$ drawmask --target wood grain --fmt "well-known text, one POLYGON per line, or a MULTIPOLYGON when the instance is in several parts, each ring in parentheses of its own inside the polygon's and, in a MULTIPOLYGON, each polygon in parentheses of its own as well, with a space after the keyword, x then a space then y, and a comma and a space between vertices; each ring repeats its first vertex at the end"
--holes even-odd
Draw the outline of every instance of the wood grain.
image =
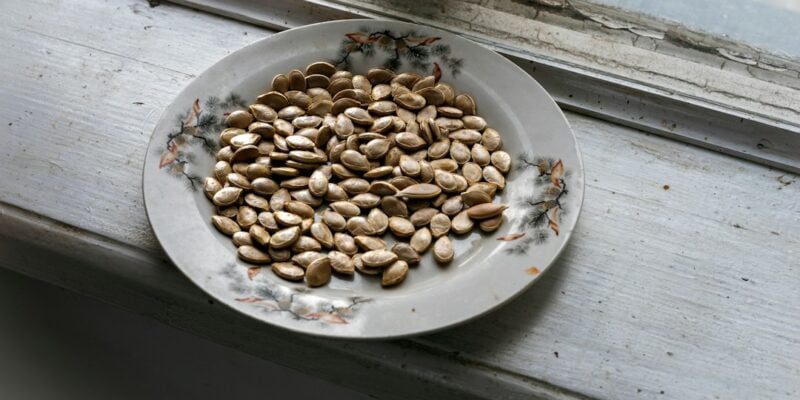
POLYGON ((789 174, 572 113, 568 114, 584 156, 587 186, 583 215, 567 252, 536 286, 502 309, 466 326, 412 340, 368 343, 335 342, 294 336, 239 316, 213 304, 166 262, 148 227, 141 199, 141 166, 148 137, 162 109, 192 77, 229 52, 271 33, 266 30, 169 4, 154 8, 133 0, 112 3, 38 0, 0 3, 0 51, 9 55, 0 61, 0 127, 2 133, 0 195, 1 265, 114 303, 255 354, 384 398, 723 398, 795 398, 800 396, 800 318, 800 278, 798 256, 800 229, 800 179, 789 174))

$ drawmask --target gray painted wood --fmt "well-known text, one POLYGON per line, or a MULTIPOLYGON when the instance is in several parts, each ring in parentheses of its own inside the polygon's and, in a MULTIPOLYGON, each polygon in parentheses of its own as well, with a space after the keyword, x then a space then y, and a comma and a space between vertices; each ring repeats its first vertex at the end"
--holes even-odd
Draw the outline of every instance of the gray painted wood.
POLYGON ((800 233, 800 181, 797 176, 569 112, 584 157, 587 177, 586 205, 571 244, 555 268, 529 291, 504 308, 468 325, 416 339, 388 342, 353 343, 300 337, 250 320, 212 303, 166 262, 148 227, 141 200, 141 166, 148 138, 162 108, 195 75, 232 50, 270 34, 267 30, 173 5, 150 8, 143 2, 132 0, 106 3, 32 1, 0 3, 0 51, 9 56, 0 60, 0 169, 0 265, 87 294, 288 366, 384 398, 758 398, 795 398, 800 395, 800 319, 800 278, 797 255, 800 233))

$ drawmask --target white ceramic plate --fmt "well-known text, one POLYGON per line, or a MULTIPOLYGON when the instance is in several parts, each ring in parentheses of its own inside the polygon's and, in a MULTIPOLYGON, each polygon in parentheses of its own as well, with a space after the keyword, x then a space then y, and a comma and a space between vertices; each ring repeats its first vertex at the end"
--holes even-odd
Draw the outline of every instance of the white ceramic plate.
POLYGON ((348 338, 386 338, 413 335, 442 329, 477 317, 505 303, 535 282, 550 266, 567 243, 577 220, 583 199, 584 175, 574 136, 561 110, 539 84, 507 59, 464 38, 432 28, 391 21, 349 20, 316 24, 279 33, 230 54, 197 77, 165 110, 151 138, 144 167, 143 182, 147 213, 156 236, 173 262, 196 284, 219 301, 243 313, 276 326, 313 335, 348 338), (505 190, 494 200, 509 203, 506 222, 493 234, 474 233, 453 238, 456 251, 455 261, 446 266, 437 266, 428 250, 419 266, 412 267, 404 283, 391 289, 382 289, 378 278, 357 274, 351 279, 333 278, 328 286, 312 289, 277 278, 268 268, 256 269, 237 259, 231 241, 211 226, 212 206, 200 189, 201 179, 209 175, 215 160, 212 153, 226 113, 254 102, 256 96, 266 91, 273 76, 324 59, 361 74, 371 67, 387 65, 400 72, 413 70, 428 76, 437 64, 442 70, 441 80, 475 97, 479 112, 503 137, 505 150, 511 154, 515 165, 505 190))

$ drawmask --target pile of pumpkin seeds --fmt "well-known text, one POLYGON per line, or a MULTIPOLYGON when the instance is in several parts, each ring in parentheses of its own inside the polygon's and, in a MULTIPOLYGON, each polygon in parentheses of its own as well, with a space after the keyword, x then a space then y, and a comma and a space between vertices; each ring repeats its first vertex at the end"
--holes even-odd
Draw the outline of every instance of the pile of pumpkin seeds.
POLYGON ((510 155, 502 150, 502 138, 476 111, 476 101, 468 94, 456 94, 454 88, 432 76, 395 72, 382 68, 372 68, 364 75, 357 75, 322 61, 310 64, 304 73, 298 69, 273 77, 270 91, 259 96, 249 109, 234 111, 227 116, 228 128, 220 133, 220 147, 212 176, 204 180, 204 191, 217 208, 211 222, 222 233, 232 237, 239 258, 254 265, 267 266, 279 277, 313 287, 325 285, 334 274, 350 275, 358 273, 380 276, 383 287, 402 283, 410 267, 420 263, 421 255, 432 247, 435 261, 448 264, 455 255, 449 234, 464 235, 476 225, 485 232, 495 231, 502 223, 506 205, 492 202, 496 191, 504 189, 511 162, 510 155), (382 237, 390 231, 396 239, 392 246, 382 237), (318 218, 315 211, 325 205, 318 218))

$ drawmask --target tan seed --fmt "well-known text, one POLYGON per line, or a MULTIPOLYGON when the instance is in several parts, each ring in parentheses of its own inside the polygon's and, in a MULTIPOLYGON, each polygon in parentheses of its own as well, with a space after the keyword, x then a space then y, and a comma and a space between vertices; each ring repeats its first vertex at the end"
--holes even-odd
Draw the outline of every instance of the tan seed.
POLYGON ((410 216, 410 220, 415 227, 422 227, 427 225, 431 222, 431 218, 439 212, 436 208, 429 207, 425 207, 420 209, 416 211, 410 216))
POLYGON ((247 229, 251 226, 257 222, 258 214, 252 207, 248 206, 240 206, 237 213, 236 220, 242 229, 247 229))
POLYGON ((394 286, 400 284, 405 278, 407 274, 408 270, 408 264, 402 260, 398 260, 391 265, 382 272, 381 282, 382 286, 387 287, 394 286))
POLYGON ((330 210, 326 210, 322 215, 322 221, 331 229, 335 231, 343 231, 346 227, 346 221, 344 217, 340 214, 330 210))
POLYGON ((308 251, 314 251, 319 252, 322 248, 321 244, 313 238, 308 236, 303 236, 301 235, 296 242, 292 245, 291 250, 295 253, 300 253, 308 251))
POLYGON ((298 281, 304 278, 305 273, 304 269, 290 262, 274 262, 271 267, 272 271, 278 276, 284 279, 292 281, 298 281))
POLYGON ((339 201, 328 204, 332 209, 339 214, 347 218, 351 218, 360 215, 361 211, 359 207, 352 203, 345 201, 339 201))
POLYGON ((367 220, 371 229, 375 234, 382 235, 388 228, 389 217, 379 208, 374 208, 368 213, 367 220))
POLYGON ((358 249, 352 236, 346 233, 338 232, 334 234, 334 244, 337 250, 349 255, 353 255, 357 253, 358 249))
POLYGON ((440 90, 436 88, 432 87, 427 87, 414 92, 424 98, 425 102, 430 105, 435 106, 443 105, 445 101, 445 94, 440 90))
POLYGON ((474 224, 472 220, 468 215, 467 210, 462 211, 454 217, 451 223, 451 230, 457 234, 464 234, 470 232, 473 228, 474 224))
POLYGON ((341 155, 341 160, 342 164, 348 168, 355 171, 368 171, 372 168, 367 157, 360 153, 354 150, 345 150, 341 155))
MULTIPOLYGON (((282 188, 278 189, 272 193, 272 197, 270 197, 270 209, 276 211, 283 210, 286 203, 291 200, 291 196, 288 190, 282 188)), ((273 183, 276 187, 279 185, 273 183)), ((270 194, 269 192, 265 194, 270 194)))
POLYGON ((383 177, 392 173, 393 167, 386 165, 368 170, 363 176, 366 178, 371 179, 383 177))
POLYGON ((494 196, 497 189, 497 185, 487 182, 480 182, 470 185, 467 191, 480 191, 484 192, 490 196, 494 196))
POLYGON ((261 139, 261 135, 253 133, 244 133, 237 135, 230 139, 230 144, 233 149, 237 149, 244 146, 252 145, 256 145, 261 139))
POLYGON ((225 206, 230 205, 236 202, 239 198, 242 192, 242 189, 237 187, 226 187, 221 189, 215 193, 212 199, 214 204, 218 206, 225 206))
POLYGON ((369 275, 379 275, 383 272, 383 268, 376 268, 368 267, 364 265, 361 259, 363 254, 355 254, 352 259, 355 269, 361 273, 369 275))
POLYGON ((490 160, 490 153, 483 145, 479 143, 475 143, 472 147, 471 152, 472 160, 480 166, 483 167, 489 164, 490 160))
POLYGON ((244 129, 253 121, 253 115, 245 111, 237 110, 230 113, 226 118, 226 122, 229 127, 244 129))
POLYGON ((271 85, 272 90, 282 93, 289 90, 289 80, 287 76, 283 74, 277 74, 273 79, 271 85))
POLYGON ((350 107, 344 111, 344 115, 352 120, 354 124, 361 125, 371 125, 374 120, 367 110, 359 107, 350 107))
POLYGON ((256 163, 249 164, 245 172, 246 175, 249 180, 253 180, 260 177, 267 177, 271 176, 271 167, 268 165, 256 162, 256 163))
POLYGON ((459 109, 462 110, 465 115, 472 115, 476 114, 476 105, 474 99, 470 95, 466 94, 460 94, 454 98, 454 106, 459 109))
POLYGON ((281 119, 273 121, 273 125, 274 129, 278 136, 273 136, 273 140, 277 140, 279 144, 282 137, 287 137, 293 134, 296 128, 289 122, 281 119))
POLYGON ((420 183, 413 178, 406 176, 396 176, 389 180, 389 183, 396 187, 399 191, 413 185, 420 183))
POLYGON ((409 243, 413 250, 420 254, 425 253, 430 246, 432 242, 432 235, 430 230, 426 226, 416 231, 411 238, 409 243))
POLYGON ((391 81, 395 77, 395 73, 389 69, 381 68, 373 68, 367 71, 367 76, 368 80, 374 85, 381 83, 385 83, 391 81))
POLYGON ((322 199, 314 196, 310 193, 308 189, 304 189, 302 190, 297 190, 290 192, 291 197, 296 200, 300 201, 310 206, 315 207, 322 205, 322 199))
POLYGON ((444 117, 451 118, 461 118, 463 115, 463 111, 457 108, 449 106, 444 106, 442 107, 438 107, 437 110, 439 114, 444 117))
POLYGON ((494 152, 502 149, 503 143, 499 133, 495 130, 491 128, 487 128, 483 131, 481 144, 490 152, 494 152))
POLYGON ((288 261, 292 258, 292 253, 290 249, 276 249, 272 247, 269 247, 267 252, 271 258, 274 262, 283 262, 288 261))
POLYGON ((262 246, 267 247, 269 243, 271 236, 269 232, 265 228, 260 225, 252 225, 249 229, 249 236, 251 237, 252 241, 262 246))
POLYGON ((371 193, 361 193, 354 196, 350 201, 362 209, 367 209, 375 207, 379 205, 381 200, 381 197, 371 193))
POLYGON ((498 189, 502 190, 505 186, 505 179, 502 173, 492 165, 484 167, 483 172, 483 178, 488 182, 496 185, 498 189))
POLYGON ((466 210, 467 214, 470 218, 479 220, 491 218, 501 214, 508 206, 504 204, 498 203, 484 203, 473 206, 466 210))
POLYGON ((264 177, 260 177, 253 180, 251 183, 252 188, 255 193, 262 195, 270 195, 276 193, 279 189, 279 185, 273 180, 269 178, 264 177))
POLYGON ((287 145, 290 149, 297 150, 304 150, 309 151, 315 149, 315 143, 310 139, 304 136, 296 135, 292 135, 286 138, 287 145))
POLYGON ((452 141, 450 148, 450 157, 454 160, 459 164, 463 164, 469 161, 471 157, 470 153, 470 149, 463 143, 458 141, 452 141))
POLYGON ((448 216, 452 217, 462 211, 464 205, 462 199, 460 195, 456 195, 447 199, 441 207, 442 212, 448 216))
POLYGON ((511 158, 509 154, 503 151, 496 151, 491 154, 491 162, 494 167, 502 173, 509 173, 511 166, 511 158))
POLYGON ((235 233, 240 231, 239 225, 233 220, 230 218, 216 215, 212 217, 212 222, 215 227, 222 233, 229 236, 233 235, 235 233))
POLYGON ((498 215, 498 216, 481 221, 479 225, 480 229, 486 232, 493 232, 497 230, 502 224, 504 219, 503 215, 498 215))
POLYGON ((270 232, 274 232, 280 229, 279 228, 278 224, 274 217, 274 215, 270 212, 265 211, 258 214, 258 223, 270 232))
POLYGON ((471 207, 479 204, 488 203, 492 201, 492 197, 485 192, 477 190, 462 192, 461 196, 463 203, 466 207, 471 207))
POLYGON ((280 109, 288 105, 288 101, 286 97, 283 93, 273 90, 257 97, 257 102, 266 105, 274 110, 275 109, 280 109))
POLYGON ((368 111, 373 114, 380 116, 393 115, 397 110, 397 104, 391 101, 384 100, 382 101, 376 101, 372 103, 368 106, 368 111))
POLYGON ((381 208, 388 216, 395 217, 404 217, 408 216, 408 209, 406 203, 401 200, 397 197, 393 196, 383 196, 381 203, 381 208))
POLYGON ((365 217, 360 216, 356 216, 349 219, 346 224, 347 231, 353 236, 364 235, 371 235, 374 233, 370 225, 365 217))
POLYGON ((302 218, 295 214, 285 211, 274 211, 273 215, 278 224, 282 226, 296 226, 302 224, 302 218))
POLYGON ((363 253, 361 259, 364 265, 368 267, 385 267, 393 263, 398 260, 398 255, 389 250, 382 249, 380 250, 373 250, 363 253))
POLYGON ((398 146, 403 149, 408 150, 418 150, 428 145, 423 138, 418 135, 414 133, 408 132, 402 132, 395 135, 395 140, 398 146))
POLYGON ((404 155, 400 157, 399 167, 404 175, 411 176, 416 176, 420 174, 421 170, 419 162, 414 158, 407 155, 404 155))
MULTIPOLYGON (((431 165, 434 170, 434 175, 436 170, 442 170, 448 172, 455 172, 458 168, 458 164, 455 160, 448 158, 444 159, 440 159, 434 160, 430 162, 431 165)), ((481 172, 482 174, 482 169, 481 172)))
POLYGON ((326 195, 325 193, 325 198, 328 202, 332 202, 346 200, 349 198, 348 194, 341 187, 336 184, 332 183, 328 183, 328 189, 326 195))
POLYGON ((451 225, 450 219, 447 215, 443 213, 439 213, 431 219, 430 226, 431 234, 436 238, 446 235, 450 231, 451 225))
POLYGON ((305 83, 307 88, 325 88, 329 85, 330 81, 328 77, 324 75, 318 74, 313 74, 305 77, 306 82, 305 83))
POLYGON ((209 199, 213 199, 213 197, 218 191, 222 189, 222 186, 218 180, 212 177, 206 177, 204 181, 203 188, 204 193, 209 199))
POLYGON ((344 253, 339 251, 330 251, 328 254, 328 258, 330 259, 330 263, 333 270, 335 272, 346 275, 352 275, 355 269, 351 257, 344 253))
POLYGON ((419 254, 409 243, 399 242, 392 246, 391 251, 397 255, 400 260, 404 261, 410 265, 414 265, 419 264, 421 258, 419 254))
POLYGON ((299 227, 295 226, 283 229, 276 232, 271 236, 270 241, 270 246, 279 249, 285 248, 290 246, 299 239, 301 231, 299 227))
POLYGON ((336 71, 336 67, 328 62, 319 61, 321 62, 315 62, 308 65, 306 69, 306 75, 321 74, 328 77, 332 76, 336 71))
POLYGON ((385 249, 388 247, 386 243, 383 239, 373 236, 363 235, 359 235, 354 237, 355 242, 359 248, 365 251, 385 249))
POLYGON ((401 237, 409 237, 413 235, 415 231, 415 227, 408 219, 401 217, 394 216, 389 218, 389 228, 396 236, 401 237))
POLYGON ((426 99, 419 94, 411 92, 407 92, 394 97, 395 102, 404 108, 411 110, 417 110, 423 108, 426 104, 426 99))
POLYGON ((454 250, 451 242, 448 236, 441 236, 434 244, 434 258, 437 262, 442 263, 448 263, 452 261, 454 257, 454 250))
POLYGON ((238 257, 247 262, 257 264, 265 264, 270 262, 271 260, 268 254, 252 246, 246 245, 238 247, 237 252, 238 257))
POLYGON ((248 232, 235 232, 232 237, 232 242, 233 240, 234 245, 238 247, 247 245, 252 247, 253 243, 251 236, 248 232))
POLYGON ((361 178, 347 178, 340 182, 339 184, 348 194, 353 195, 364 193, 368 191, 370 183, 366 180, 361 178))
POLYGON ((305 269, 314 261, 318 259, 326 257, 326 255, 320 252, 316 251, 304 251, 294 255, 291 258, 292 262, 296 263, 296 264, 305 269))

